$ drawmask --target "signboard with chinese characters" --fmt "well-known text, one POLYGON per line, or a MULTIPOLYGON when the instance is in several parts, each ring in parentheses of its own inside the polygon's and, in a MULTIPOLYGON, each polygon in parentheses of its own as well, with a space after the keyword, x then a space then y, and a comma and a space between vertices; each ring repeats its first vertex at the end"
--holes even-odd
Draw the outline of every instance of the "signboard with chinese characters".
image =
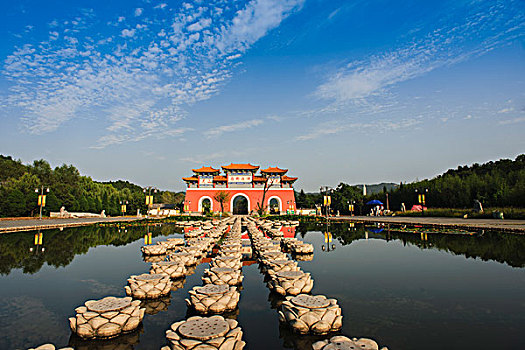
POLYGON ((200 175, 202 176, 199 176, 199 187, 212 187, 213 185, 213 176, 204 175, 200 175))
POLYGON ((252 179, 252 174, 245 174, 239 175, 241 174, 234 174, 232 173, 228 175, 228 183, 233 184, 244 184, 251 183, 253 178, 252 179))
POLYGON ((280 184, 280 176, 270 176, 268 179, 268 185, 271 186, 279 186, 280 184))

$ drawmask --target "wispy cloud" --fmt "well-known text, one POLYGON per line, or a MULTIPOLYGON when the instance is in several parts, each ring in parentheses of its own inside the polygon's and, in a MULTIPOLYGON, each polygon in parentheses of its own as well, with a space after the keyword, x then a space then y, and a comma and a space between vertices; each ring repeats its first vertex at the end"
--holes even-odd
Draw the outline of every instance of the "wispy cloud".
POLYGON ((525 122, 525 117, 516 117, 516 118, 504 120, 500 121, 499 124, 504 125, 520 123, 525 122))
MULTIPOLYGON (((96 141, 95 148, 153 137, 162 137, 181 130, 176 124, 187 116, 186 107, 210 98, 230 79, 243 54, 258 40, 276 27, 288 16, 301 8, 303 0, 255 0, 245 3, 217 0, 205 2, 186 2, 172 10, 164 2, 153 7, 164 11, 151 11, 152 4, 139 9, 131 8, 126 11, 135 15, 130 18, 117 15, 103 36, 95 27, 99 20, 92 10, 83 11, 71 19, 56 19, 46 41, 34 42, 29 37, 6 58, 2 72, 11 84, 10 93, 3 105, 17 109, 26 129, 31 133, 44 133, 53 131, 75 118, 84 117, 96 121, 108 133, 96 141)), ((233 131, 227 128, 217 133, 233 131)))
POLYGON ((179 158, 180 161, 201 165, 205 164, 209 164, 209 162, 219 163, 223 161, 230 161, 235 158, 242 157, 248 154, 250 150, 246 149, 242 151, 227 151, 217 152, 202 154, 198 154, 186 157, 179 158))
POLYGON ((218 127, 212 128, 204 132, 205 137, 218 137, 224 133, 238 131, 243 130, 257 126, 263 124, 264 121, 261 119, 251 119, 253 120, 242 121, 238 123, 220 126, 218 127))
POLYGON ((295 141, 307 141, 344 132, 360 132, 364 130, 372 130, 377 133, 380 133, 415 127, 421 123, 421 118, 417 117, 415 118, 406 118, 399 121, 394 121, 387 119, 383 119, 365 123, 359 122, 352 122, 340 120, 335 120, 319 124, 310 132, 296 137, 295 141))
MULTIPOLYGON (((316 89, 315 95, 322 99, 339 102, 353 102, 382 94, 390 88, 402 82, 422 76, 438 68, 462 62, 472 57, 481 55, 508 44, 525 35, 525 18, 523 11, 516 13, 517 1, 507 2, 483 2, 471 3, 472 13, 462 21, 455 21, 453 25, 447 24, 437 28, 421 39, 415 40, 405 45, 386 53, 375 55, 363 60, 351 61, 332 75, 316 89)), ((450 17, 445 20, 451 21, 450 17)))

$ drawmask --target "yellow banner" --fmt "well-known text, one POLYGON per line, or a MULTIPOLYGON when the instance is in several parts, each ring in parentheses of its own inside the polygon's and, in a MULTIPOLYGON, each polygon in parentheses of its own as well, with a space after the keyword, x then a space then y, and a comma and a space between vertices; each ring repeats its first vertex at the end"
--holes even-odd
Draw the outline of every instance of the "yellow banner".
POLYGON ((324 206, 330 206, 331 204, 331 196, 324 196, 324 206))
POLYGON ((126 205, 121 205, 121 210, 122 212, 126 212, 126 205))
POLYGON ((153 196, 151 195, 147 195, 146 198, 146 205, 152 205, 153 203, 153 196))
POLYGON ((39 195, 38 198, 38 204, 39 206, 43 206, 43 208, 46 204, 46 195, 39 195))

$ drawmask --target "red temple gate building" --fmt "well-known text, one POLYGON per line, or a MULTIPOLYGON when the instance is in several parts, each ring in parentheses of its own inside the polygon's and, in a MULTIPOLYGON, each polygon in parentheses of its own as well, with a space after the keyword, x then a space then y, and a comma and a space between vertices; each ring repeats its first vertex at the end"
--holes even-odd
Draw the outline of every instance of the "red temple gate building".
POLYGON ((202 167, 198 169, 193 169, 193 176, 182 178, 187 185, 184 207, 185 212, 200 213, 207 211, 221 212, 221 204, 214 199, 217 192, 222 191, 229 193, 229 199, 223 203, 224 211, 234 214, 247 214, 256 213, 264 195, 264 205, 268 213, 285 213, 295 212, 296 207, 293 184, 298 178, 285 175, 289 170, 275 167, 260 170, 260 174, 257 174, 260 167, 249 164, 232 164, 220 167, 225 174, 221 174, 221 170, 210 167, 202 167))

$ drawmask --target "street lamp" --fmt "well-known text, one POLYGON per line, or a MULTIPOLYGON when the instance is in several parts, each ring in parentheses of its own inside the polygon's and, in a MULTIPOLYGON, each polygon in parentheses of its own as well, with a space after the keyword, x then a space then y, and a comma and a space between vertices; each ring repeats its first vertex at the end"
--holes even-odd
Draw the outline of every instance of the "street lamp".
POLYGON ((147 217, 149 220, 149 212, 151 207, 153 203, 153 195, 151 195, 151 191, 153 190, 153 193, 157 193, 157 188, 156 188, 152 186, 149 186, 145 188, 144 187, 143 192, 148 194, 146 196, 146 201, 145 203, 148 207, 147 212, 147 217))
POLYGON ((321 186, 320 188, 320 192, 323 193, 324 191, 325 195, 323 197, 323 205, 325 206, 326 214, 326 218, 328 222, 329 213, 330 211, 331 201, 331 197, 328 193, 333 194, 334 190, 334 189, 328 186, 321 186))
POLYGON ((420 191, 417 189, 415 189, 415 192, 417 196, 418 202, 420 205, 421 203, 422 217, 424 214, 424 210, 426 203, 426 199, 425 197, 428 192, 428 188, 424 188, 426 189, 420 191))
POLYGON ((354 216, 354 210, 355 204, 355 200, 352 200, 352 202, 348 201, 347 202, 348 206, 348 210, 349 210, 351 216, 354 216))
POLYGON ((123 215, 124 217, 124 214, 127 210, 127 204, 128 204, 130 203, 126 200, 123 200, 119 201, 119 202, 121 206, 122 217, 123 215))
MULTIPOLYGON (((40 193, 38 197, 38 204, 40 207, 40 212, 39 219, 42 220, 42 208, 45 206, 46 202, 46 196, 44 193, 44 186, 42 185, 40 189, 35 189, 35 193, 40 193)), ((45 193, 49 193, 49 188, 45 188, 45 193)))

